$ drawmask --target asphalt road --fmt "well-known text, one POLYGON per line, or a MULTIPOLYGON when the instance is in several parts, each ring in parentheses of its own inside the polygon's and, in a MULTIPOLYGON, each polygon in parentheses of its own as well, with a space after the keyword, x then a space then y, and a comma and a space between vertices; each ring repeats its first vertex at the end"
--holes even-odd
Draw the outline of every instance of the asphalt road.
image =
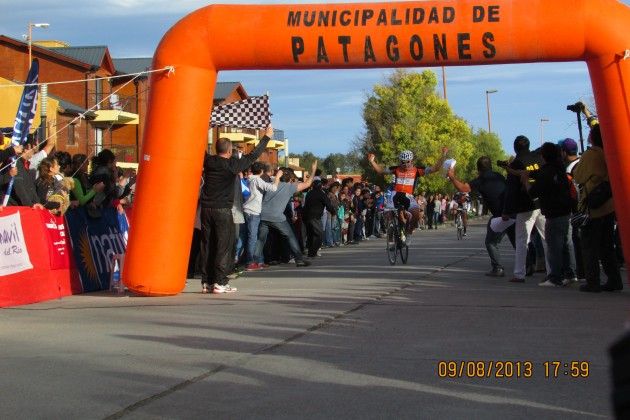
POLYGON ((630 292, 594 294, 579 292, 576 286, 550 289, 536 286, 542 275, 529 276, 524 284, 508 283, 514 255, 506 240, 502 247, 507 277, 494 279, 483 274, 491 268, 483 243, 485 224, 475 224, 463 241, 457 241, 454 228, 416 232, 407 265, 387 263, 383 238, 323 251, 308 269, 287 264, 245 274, 231 283, 239 292, 222 295, 201 295, 199 280, 190 280, 184 293, 173 297, 149 298, 105 292, 77 295, 58 300, 0 310, 0 413, 4 419, 223 419, 573 419, 612 418, 609 346, 624 334, 630 307, 630 292))

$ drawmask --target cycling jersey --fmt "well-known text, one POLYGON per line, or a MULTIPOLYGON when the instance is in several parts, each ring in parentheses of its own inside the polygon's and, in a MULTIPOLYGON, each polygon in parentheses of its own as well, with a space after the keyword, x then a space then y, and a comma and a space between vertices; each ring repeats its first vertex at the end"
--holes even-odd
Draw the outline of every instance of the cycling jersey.
POLYGON ((428 173, 428 169, 421 169, 414 167, 407 169, 401 166, 396 166, 388 168, 388 174, 394 174, 396 178, 394 186, 394 191, 409 194, 413 194, 418 178, 428 173))

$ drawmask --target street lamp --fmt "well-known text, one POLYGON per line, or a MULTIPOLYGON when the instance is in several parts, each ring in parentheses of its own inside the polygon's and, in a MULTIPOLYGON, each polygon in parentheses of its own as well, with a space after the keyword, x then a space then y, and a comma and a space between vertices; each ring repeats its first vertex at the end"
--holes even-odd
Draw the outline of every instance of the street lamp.
POLYGON ((549 122, 550 120, 546 118, 541 118, 540 123, 540 129, 541 131, 540 138, 541 136, 540 141, 541 147, 542 145, 544 140, 543 139, 543 128, 544 122, 549 122))
POLYGON ((29 23, 28 26, 28 45, 29 59, 28 64, 29 68, 30 68, 32 60, 32 29, 33 27, 44 28, 48 28, 50 25, 47 23, 29 23))
POLYGON ((487 107, 488 123, 488 132, 491 133, 492 133, 491 123, 490 110, 489 96, 490 94, 498 92, 498 90, 494 89, 492 90, 486 90, 487 107))

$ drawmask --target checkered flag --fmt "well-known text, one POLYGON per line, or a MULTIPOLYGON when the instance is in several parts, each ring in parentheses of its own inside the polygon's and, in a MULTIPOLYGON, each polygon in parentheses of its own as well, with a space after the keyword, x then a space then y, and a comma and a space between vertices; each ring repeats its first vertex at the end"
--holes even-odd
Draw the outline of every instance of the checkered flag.
POLYGON ((211 118, 211 126, 221 126, 254 129, 266 129, 270 124, 270 118, 271 114, 269 110, 268 95, 251 97, 244 100, 213 107, 211 118))

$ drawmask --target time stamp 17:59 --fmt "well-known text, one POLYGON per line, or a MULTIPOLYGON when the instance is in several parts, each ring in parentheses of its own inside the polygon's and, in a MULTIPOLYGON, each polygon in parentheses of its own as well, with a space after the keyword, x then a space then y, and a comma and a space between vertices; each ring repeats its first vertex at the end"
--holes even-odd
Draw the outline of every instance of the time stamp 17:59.
POLYGON ((589 361, 546 361, 542 362, 524 361, 439 361, 437 368, 438 376, 442 378, 529 378, 542 376, 545 378, 558 378, 562 377, 579 378, 588 378, 589 374, 589 361))

